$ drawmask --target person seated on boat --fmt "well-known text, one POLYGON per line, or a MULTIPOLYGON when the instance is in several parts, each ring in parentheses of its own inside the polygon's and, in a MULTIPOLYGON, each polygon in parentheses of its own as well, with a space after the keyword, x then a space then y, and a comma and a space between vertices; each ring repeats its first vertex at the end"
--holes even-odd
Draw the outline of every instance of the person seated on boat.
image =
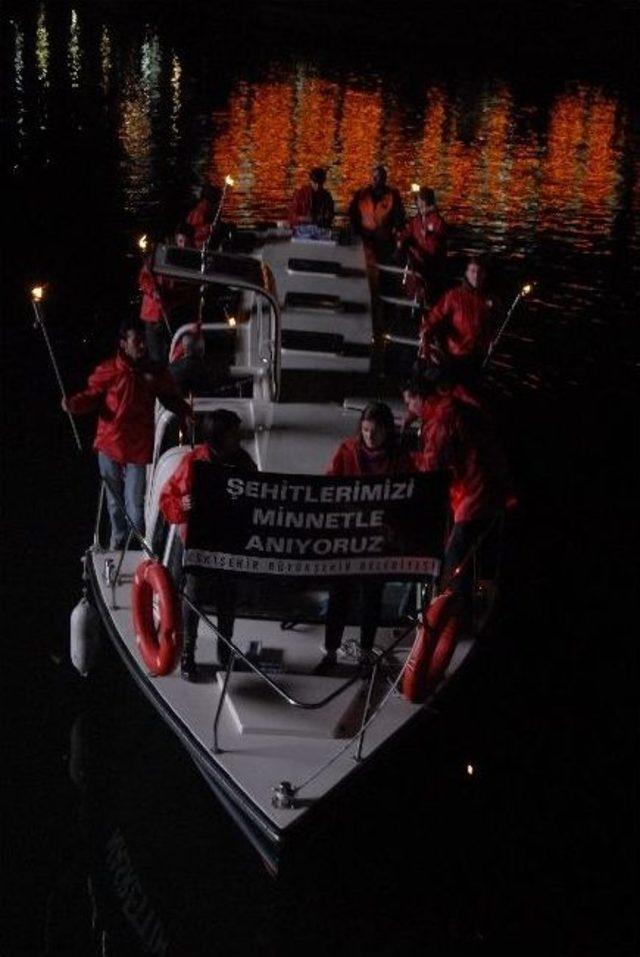
POLYGON ((220 222, 217 223, 214 231, 213 225, 222 197, 222 189, 206 181, 202 186, 198 202, 188 214, 186 220, 187 224, 193 228, 193 241, 196 248, 201 249, 204 243, 208 246, 215 245, 215 237, 211 234, 220 230, 220 222))
MULTIPOLYGON (((179 525, 182 539, 186 538, 186 526, 192 506, 191 491, 193 479, 193 463, 206 460, 220 469, 238 469, 246 471, 257 471, 257 466, 249 454, 242 449, 240 442, 242 421, 235 412, 221 408, 204 415, 202 425, 203 443, 197 445, 184 457, 173 475, 162 488, 159 502, 161 511, 168 522, 179 525)), ((183 591, 186 598, 197 605, 214 602, 217 610, 217 627, 222 636, 231 640, 233 635, 236 598, 236 588, 233 579, 223 581, 214 575, 198 575, 186 571, 183 591)), ((181 664, 181 676, 190 682, 197 679, 195 654, 199 617, 187 602, 183 602, 184 643, 181 664)), ((224 668, 228 662, 230 653, 224 641, 218 639, 217 650, 219 663, 224 668)))
POLYGON ((331 227, 335 213, 333 197, 324 185, 326 180, 326 171, 320 167, 315 167, 309 171, 309 183, 295 191, 290 208, 289 219, 292 227, 303 225, 314 225, 320 228, 327 229, 331 227))
POLYGON ((398 190, 387 185, 387 172, 385 166, 376 166, 373 171, 371 183, 355 192, 349 207, 349 214, 352 230, 362 237, 369 260, 388 262, 392 259, 396 244, 396 237, 405 225, 406 218, 403 204, 398 190))
POLYGON ((215 395, 217 390, 230 382, 230 363, 228 355, 216 353, 206 355, 204 337, 195 330, 185 332, 180 338, 180 351, 177 358, 169 364, 169 370, 183 395, 191 394, 200 396, 215 395))
POLYGON ((419 357, 427 357, 431 346, 435 343, 444 351, 457 370, 456 375, 459 381, 475 382, 479 377, 485 356, 498 322, 499 303, 495 296, 486 291, 486 268, 480 258, 472 257, 467 262, 463 281, 460 285, 445 292, 435 304, 424 313, 421 323, 420 332, 419 357))
POLYGON ((106 496, 111 525, 110 550, 124 548, 128 535, 128 525, 119 503, 123 502, 129 517, 140 533, 144 535, 144 499, 147 464, 151 462, 154 442, 155 402, 157 398, 169 410, 176 414, 186 429, 191 419, 191 410, 181 396, 169 371, 147 358, 143 331, 137 319, 121 323, 118 335, 118 346, 116 356, 99 364, 90 375, 86 388, 62 401, 62 408, 75 416, 98 412, 98 422, 94 446, 98 456, 99 469, 106 486, 106 496))
MULTIPOLYGON (((450 379, 438 367, 425 367, 405 385, 403 396, 409 415, 420 421, 420 448, 413 456, 415 466, 419 471, 450 470, 452 477, 449 495, 453 525, 446 544, 441 579, 441 590, 445 587, 472 547, 494 530, 505 510, 515 504, 505 457, 494 433, 493 423, 483 407, 456 394, 450 379)), ((473 561, 468 561, 455 583, 461 606, 461 611, 470 627, 473 595, 473 561)))
POLYGON ((446 224, 437 207, 434 190, 422 185, 417 195, 417 213, 408 223, 405 229, 398 239, 397 245, 399 252, 406 255, 406 261, 423 285, 424 298, 432 303, 437 297, 437 292, 441 286, 446 258, 446 224))
MULTIPOLYGON (((367 405, 362 412, 356 435, 342 442, 336 451, 326 473, 330 476, 371 476, 395 474, 415 471, 411 456, 401 448, 392 412, 387 404, 380 402, 374 402, 367 405)), ((362 608, 360 643, 360 653, 363 661, 370 657, 380 616, 384 583, 368 579, 354 585, 353 581, 340 581, 331 587, 326 618, 324 648, 325 656, 318 671, 330 668, 336 661, 348 615, 350 597, 355 593, 359 595, 362 608)))

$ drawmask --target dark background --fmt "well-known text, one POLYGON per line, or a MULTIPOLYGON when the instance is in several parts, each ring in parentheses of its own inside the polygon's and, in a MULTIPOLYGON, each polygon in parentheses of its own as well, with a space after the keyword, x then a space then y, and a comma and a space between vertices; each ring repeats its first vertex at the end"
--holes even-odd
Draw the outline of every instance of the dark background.
MULTIPOLYGON (((170 954, 312 951, 437 954, 626 955, 638 952, 633 893, 637 862, 636 641, 635 609, 637 400, 638 23, 636 3, 455 3, 419 14, 392 5, 378 14, 369 4, 291 4, 8 3, 3 9, 3 159, 5 163, 3 290, 3 594, 6 701, 3 780, 9 811, 3 827, 4 949, 5 954, 152 953, 153 928, 160 926, 170 954), (442 81, 467 108, 471 139, 485 82, 503 82, 544 140, 547 112, 561 91, 578 86, 616 102, 616 183, 601 244, 584 241, 592 225, 585 210, 559 207, 551 226, 525 239, 510 225, 498 267, 508 292, 534 265, 539 292, 490 378, 522 501, 507 543, 503 602, 494 633, 418 739, 399 748, 382 776, 328 815, 327 827, 274 881, 239 836, 176 743, 124 677, 111 671, 87 684, 73 674, 67 660, 68 613, 80 595, 80 555, 90 539, 97 487, 93 457, 75 454, 40 335, 32 329, 25 289, 43 277, 52 284, 46 313, 67 383, 76 389, 94 362, 109 351, 114 328, 136 289, 131 237, 136 229, 165 227, 190 205, 215 122, 238 80, 259 85, 268 73, 286 76, 299 64, 348 84, 368 83, 372 74, 409 105, 423 86, 442 81), (183 97, 178 143, 169 150, 168 80, 164 79, 147 164, 133 170, 120 139, 122 98, 135 80, 140 43, 151 32, 182 59, 183 97), (134 874, 149 917, 142 931, 123 914, 134 874), (49 33, 48 87, 40 78, 35 44, 42 9, 49 33), (111 35, 113 68, 106 92, 99 83, 100 38, 105 24, 111 35), (81 71, 75 87, 68 29, 74 8, 80 25, 81 71), (129 861, 112 865, 113 835, 129 861)), ((457 221, 454 244, 459 251, 478 241, 489 215, 479 207, 477 220, 457 221)), ((81 424, 88 449, 92 423, 81 424)))

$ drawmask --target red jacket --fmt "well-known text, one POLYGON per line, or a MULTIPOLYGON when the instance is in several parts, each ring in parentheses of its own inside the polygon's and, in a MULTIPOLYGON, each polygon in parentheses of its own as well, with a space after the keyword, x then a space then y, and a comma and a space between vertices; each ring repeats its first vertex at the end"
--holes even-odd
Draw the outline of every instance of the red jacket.
POLYGON ((376 197, 373 192, 371 186, 359 190, 354 194, 349 209, 349 214, 353 230, 365 238, 378 239, 390 239, 394 231, 403 227, 405 223, 405 212, 399 192, 395 189, 386 186, 376 197))
POLYGON ((151 271, 148 263, 145 259, 138 278, 138 285, 142 295, 140 318, 144 322, 156 323, 162 321, 162 304, 160 288, 160 277, 155 277, 151 271))
POLYGON ((142 267, 138 279, 138 283, 142 296, 140 319, 145 322, 157 323, 163 320, 163 311, 171 316, 174 309, 193 306, 193 311, 197 311, 198 290, 186 283, 166 277, 154 275, 149 267, 149 263, 145 262, 142 267))
POLYGON ((384 456, 379 463, 373 463, 371 468, 367 469, 366 464, 363 460, 362 444, 358 436, 343 441, 336 451, 328 468, 326 474, 330 476, 354 476, 382 474, 395 474, 415 471, 415 466, 409 454, 399 451, 392 457, 384 456))
POLYGON ((422 413, 421 451, 414 455, 415 464, 422 471, 452 469, 453 478, 450 488, 450 501, 454 522, 464 522, 487 517, 499 510, 515 503, 510 487, 505 459, 493 434, 487 416, 477 407, 449 395, 438 394, 426 400, 422 413))
POLYGON ((444 220, 437 210, 426 212, 424 217, 419 213, 410 220, 404 231, 404 239, 414 259, 421 263, 430 257, 444 257, 446 253, 446 225, 444 220))
POLYGON ((211 225, 215 215, 215 211, 211 203, 206 199, 201 199, 189 213, 187 217, 187 223, 193 227, 194 231, 194 245, 199 248, 209 238, 211 225))
POLYGON ((170 373, 158 365, 147 361, 134 365, 119 352, 116 357, 99 364, 89 377, 87 388, 66 400, 71 414, 80 415, 98 411, 98 421, 94 447, 120 464, 146 464, 152 460, 154 435, 154 416, 155 400, 159 399, 166 408, 182 417, 190 412, 189 406, 184 402, 170 373))
MULTIPOLYGON (((241 449, 232 461, 221 462, 208 444, 202 444, 194 447, 181 461, 171 478, 167 480, 160 493, 159 506, 166 520, 171 524, 177 524, 184 526, 188 519, 188 513, 182 508, 182 500, 184 496, 190 494, 193 480, 193 465, 195 461, 219 462, 221 468, 236 468, 248 471, 256 471, 257 467, 250 455, 241 449)), ((181 528, 181 535, 184 540, 184 528, 181 528)))
POLYGON ((465 282, 460 286, 446 292, 423 318, 420 331, 421 340, 420 355, 425 355, 428 342, 436 336, 440 336, 446 349, 450 355, 459 358, 475 357, 480 358, 485 354, 491 340, 495 325, 496 304, 494 300, 465 282))
POLYGON ((330 228, 334 218, 334 204, 332 196, 328 190, 321 188, 316 191, 308 184, 295 191, 290 208, 289 217, 292 226, 296 226, 303 222, 310 222, 320 227, 330 228))

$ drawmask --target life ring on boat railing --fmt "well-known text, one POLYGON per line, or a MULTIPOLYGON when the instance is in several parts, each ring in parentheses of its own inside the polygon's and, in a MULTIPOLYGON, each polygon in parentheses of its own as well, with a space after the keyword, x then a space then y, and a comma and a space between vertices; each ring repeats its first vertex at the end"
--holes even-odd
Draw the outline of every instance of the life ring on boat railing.
POLYGON ((423 623, 418 626, 415 639, 404 670, 401 687, 402 694, 413 703, 423 703, 429 691, 433 690, 444 674, 464 629, 464 622, 456 594, 451 590, 447 589, 433 601, 425 613, 423 623))
POLYGON ((165 676, 173 671, 180 655, 182 644, 182 627, 180 605, 174 584, 166 567, 152 560, 145 560, 139 564, 135 573, 132 590, 132 603, 133 623, 136 640, 142 659, 153 676, 165 676), (157 596, 157 625, 154 615, 154 600, 157 596))

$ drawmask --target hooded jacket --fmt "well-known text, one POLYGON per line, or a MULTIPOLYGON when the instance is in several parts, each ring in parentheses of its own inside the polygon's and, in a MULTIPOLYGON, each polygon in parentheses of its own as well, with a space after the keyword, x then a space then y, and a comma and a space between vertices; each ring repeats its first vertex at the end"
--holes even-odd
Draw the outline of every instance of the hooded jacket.
POLYGON ((155 400, 159 399, 166 408, 183 418, 190 412, 169 372, 162 367, 147 360, 134 364, 119 351, 116 356, 98 365, 89 377, 87 388, 66 400, 71 414, 80 415, 98 412, 98 424, 93 448, 121 464, 145 464, 151 462, 153 453, 155 400))
POLYGON ((494 436, 487 415, 478 407, 448 394, 437 394, 427 399, 422 408, 421 450, 414 454, 415 465, 422 471, 451 469, 450 504, 455 523, 485 518, 506 507, 516 504, 511 490, 505 458, 494 436))
POLYGON ((362 443, 358 436, 343 441, 336 451, 328 468, 326 474, 330 476, 355 476, 381 474, 396 474, 415 471, 415 466, 411 457, 408 453, 397 451, 392 457, 386 456, 381 458, 379 466, 381 471, 368 471, 364 459, 362 443))
POLYGON ((420 354, 425 355, 428 341, 439 335, 448 354, 456 358, 481 358, 485 354, 493 335, 495 323, 496 303, 491 297, 473 287, 465 281, 460 286, 446 292, 423 318, 420 330, 421 341, 420 354))
POLYGON ((289 217, 291 225, 296 227, 302 221, 310 221, 320 227, 330 228, 334 218, 334 203, 331 193, 323 188, 316 191, 309 185, 305 185, 295 191, 290 208, 289 217))
POLYGON ((160 509, 167 522, 180 525, 180 535, 184 541, 188 514, 183 508, 182 503, 183 497, 191 493, 193 478, 193 467, 195 462, 200 461, 210 462, 218 464, 220 468, 235 468, 247 471, 257 471, 257 466, 249 454, 241 448, 232 459, 222 461, 207 443, 196 446, 186 455, 182 459, 173 475, 167 481, 161 490, 159 502, 160 509))

